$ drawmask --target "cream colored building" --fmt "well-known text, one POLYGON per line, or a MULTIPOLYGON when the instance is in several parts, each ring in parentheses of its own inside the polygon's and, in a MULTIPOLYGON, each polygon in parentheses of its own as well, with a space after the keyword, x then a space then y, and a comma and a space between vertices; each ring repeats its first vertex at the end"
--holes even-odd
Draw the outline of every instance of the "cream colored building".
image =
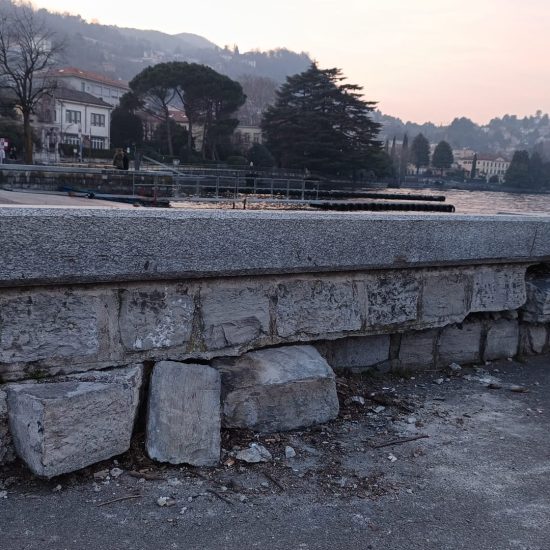
MULTIPOLYGON (((481 155, 477 157, 475 177, 484 179, 487 181, 497 176, 499 183, 503 183, 506 172, 510 166, 510 162, 502 157, 493 157, 481 155)), ((469 174, 472 173, 473 157, 468 157, 470 158, 457 159, 457 164, 469 174)))

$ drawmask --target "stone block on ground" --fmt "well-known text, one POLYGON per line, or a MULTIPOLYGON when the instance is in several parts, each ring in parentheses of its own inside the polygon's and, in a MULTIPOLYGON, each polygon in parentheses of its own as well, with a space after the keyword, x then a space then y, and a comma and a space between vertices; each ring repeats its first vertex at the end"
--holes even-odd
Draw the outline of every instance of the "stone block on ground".
POLYGON ((339 409, 334 373, 326 361, 313 346, 287 346, 262 350, 248 353, 238 358, 225 358, 215 360, 213 365, 220 370, 222 378, 222 405, 224 426, 230 428, 247 428, 262 432, 274 432, 296 429, 328 421, 337 417, 339 409))
POLYGON ((9 430, 7 398, 7 393, 0 388, 0 466, 14 460, 15 456, 12 440, 9 430))
POLYGON ((548 343, 548 331, 546 325, 526 324, 521 325, 521 353, 525 355, 534 355, 543 353, 548 343))
POLYGON ((438 329, 431 329, 423 331, 414 331, 406 333, 402 337, 399 352, 399 358, 400 366, 404 368, 424 368, 433 367, 435 360, 435 349, 438 333, 438 329))
POLYGON ((127 370, 126 378, 134 383, 123 383, 117 379, 117 371, 102 373, 103 381, 94 382, 75 379, 63 382, 16 384, 8 386, 9 423, 17 454, 37 476, 50 477, 78 470, 92 464, 126 452, 129 448, 139 400, 139 386, 141 382, 141 367, 137 366, 127 370))
POLYGON ((319 350, 332 368, 340 368, 357 369, 371 367, 381 363, 389 359, 390 341, 390 335, 379 335, 377 336, 349 337, 325 342, 318 347, 319 350))
POLYGON ((451 363, 466 364, 471 364, 480 361, 480 352, 482 328, 481 322, 473 321, 459 325, 455 325, 447 327, 442 331, 438 346, 440 364, 447 365, 451 363))
POLYGON ((219 462, 221 437, 220 398, 221 389, 220 374, 216 369, 203 365, 191 364, 164 361, 158 363, 153 371, 149 393, 146 445, 149 456, 154 460, 176 464, 188 464, 196 466, 213 466, 219 462))
POLYGON ((494 360, 504 358, 510 358, 515 356, 518 352, 519 338, 519 326, 517 321, 501 319, 492 323, 487 333, 487 337, 484 355, 484 360, 494 360))

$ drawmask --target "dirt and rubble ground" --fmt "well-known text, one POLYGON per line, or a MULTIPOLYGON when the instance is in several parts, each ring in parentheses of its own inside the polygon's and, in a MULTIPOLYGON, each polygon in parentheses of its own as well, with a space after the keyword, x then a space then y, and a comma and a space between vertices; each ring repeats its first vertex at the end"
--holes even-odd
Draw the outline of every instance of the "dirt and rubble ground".
POLYGON ((136 441, 132 452, 77 473, 46 481, 33 478, 20 463, 0 470, 0 546, 1 550, 46 549, 110 550, 127 549, 349 549, 402 549, 549 550, 550 539, 550 357, 538 357, 525 363, 505 362, 445 372, 388 374, 379 376, 343 375, 337 379, 342 407, 340 418, 329 424, 291 433, 261 436, 237 431, 223 433, 223 465, 213 470, 152 464, 141 451, 143 441, 136 441), (239 461, 231 455, 254 442, 265 447, 274 456, 270 462, 251 464, 239 461))

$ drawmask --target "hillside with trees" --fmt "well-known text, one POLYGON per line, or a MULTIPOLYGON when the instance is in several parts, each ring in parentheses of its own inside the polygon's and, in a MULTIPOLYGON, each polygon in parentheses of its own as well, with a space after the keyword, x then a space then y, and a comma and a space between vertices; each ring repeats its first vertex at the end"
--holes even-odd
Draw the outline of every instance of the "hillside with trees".
MULTIPOLYGON (((38 12, 48 29, 64 39, 65 49, 62 64, 100 73, 115 79, 130 80, 148 66, 171 61, 185 61, 208 65, 216 71, 234 78, 241 75, 252 75, 269 78, 279 83, 283 82, 287 75, 302 72, 312 61, 306 53, 298 53, 282 48, 264 52, 256 50, 241 53, 236 45, 221 47, 201 36, 190 33, 182 33, 171 35, 158 31, 133 29, 88 22, 78 15, 54 13, 41 8, 38 12)), ((14 4, 10 0, 0 0, 0 9, 14 4)))
POLYGON ((373 115, 373 119, 382 125, 381 135, 383 139, 391 141, 395 135, 399 141, 406 134, 414 136, 422 133, 432 143, 437 143, 443 140, 449 143, 453 149, 468 148, 483 154, 502 154, 510 158, 515 150, 533 150, 538 148, 540 154, 550 159, 550 151, 546 150, 545 142, 550 142, 550 119, 548 115, 539 111, 533 115, 521 118, 514 115, 505 115, 500 118, 494 118, 486 125, 479 125, 465 117, 457 117, 448 126, 437 126, 430 122, 422 124, 410 122, 404 122, 400 119, 376 111, 373 115))

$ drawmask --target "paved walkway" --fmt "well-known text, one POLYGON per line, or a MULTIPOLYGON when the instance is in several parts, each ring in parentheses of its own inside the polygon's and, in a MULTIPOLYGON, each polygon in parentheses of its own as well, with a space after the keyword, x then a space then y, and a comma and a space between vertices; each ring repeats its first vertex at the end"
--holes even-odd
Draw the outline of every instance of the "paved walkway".
MULTIPOLYGON (((258 438, 274 454, 274 463, 254 465, 234 463, 225 453, 226 466, 213 470, 155 466, 137 451, 72 475, 48 481, 33 480, 20 465, 0 471, 0 489, 8 492, 0 502, 0 546, 1 550, 60 549, 98 550, 141 549, 268 549, 521 550, 549 550, 550 538, 550 357, 541 357, 524 364, 507 362, 445 374, 433 373, 406 378, 339 378, 343 406, 340 418, 331 424, 305 431, 258 438), (116 479, 101 471, 118 467, 125 472, 116 479), (298 456, 287 460, 284 455, 285 446, 293 446, 298 456), (420 436, 430 437, 379 447, 387 443, 420 436), (170 506, 158 506, 158 497, 168 497, 170 506), (351 397, 364 396, 366 404, 356 403, 351 397)), ((224 433, 225 450, 247 445, 255 436, 244 433, 224 433)))
POLYGON ((72 197, 65 195, 34 193, 8 191, 0 190, 0 206, 42 206, 81 207, 122 208, 134 208, 133 205, 101 200, 76 197, 72 197))

